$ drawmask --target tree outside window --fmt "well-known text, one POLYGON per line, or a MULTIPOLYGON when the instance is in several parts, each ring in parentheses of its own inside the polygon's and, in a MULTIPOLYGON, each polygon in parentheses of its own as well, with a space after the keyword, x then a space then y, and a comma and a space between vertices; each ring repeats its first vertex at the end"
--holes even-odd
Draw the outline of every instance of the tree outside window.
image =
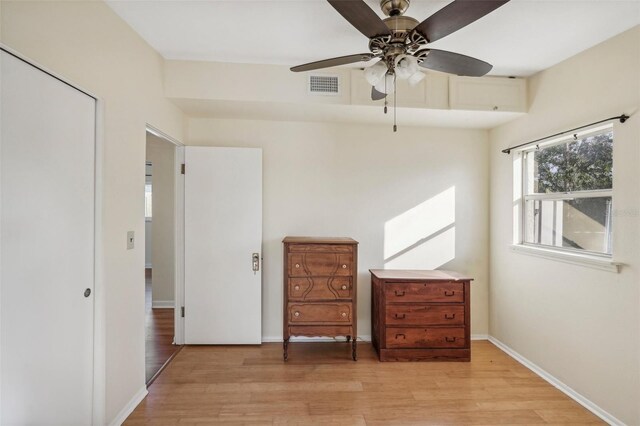
POLYGON ((523 233, 522 243, 553 247, 560 249, 584 251, 607 255, 611 255, 611 214, 613 165, 613 131, 611 125, 598 129, 524 151, 523 182, 524 186, 523 233))

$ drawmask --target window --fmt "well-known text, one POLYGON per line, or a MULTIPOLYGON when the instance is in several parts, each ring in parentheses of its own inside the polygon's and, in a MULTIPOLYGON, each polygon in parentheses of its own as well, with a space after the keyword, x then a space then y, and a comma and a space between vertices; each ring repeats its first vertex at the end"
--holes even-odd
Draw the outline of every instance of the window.
POLYGON ((612 254, 611 228, 612 202, 612 175, 613 127, 609 125, 536 146, 522 152, 523 175, 522 220, 522 231, 521 240, 524 245, 535 245, 565 251, 577 251, 608 256, 612 254))
POLYGON ((146 161, 145 164, 145 219, 150 222, 152 215, 152 164, 150 161, 146 161))
POLYGON ((152 216, 152 184, 148 183, 146 184, 145 185, 145 217, 149 220, 152 216))

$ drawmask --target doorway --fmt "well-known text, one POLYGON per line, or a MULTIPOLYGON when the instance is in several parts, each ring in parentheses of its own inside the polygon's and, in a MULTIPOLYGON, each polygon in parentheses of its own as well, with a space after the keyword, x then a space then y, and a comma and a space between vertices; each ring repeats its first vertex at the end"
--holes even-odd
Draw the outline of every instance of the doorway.
POLYGON ((145 198, 145 363, 146 382, 149 386, 162 370, 181 349, 176 338, 176 288, 179 280, 178 249, 178 203, 180 196, 178 188, 180 172, 177 166, 180 153, 179 144, 154 129, 148 128, 146 133, 145 198))

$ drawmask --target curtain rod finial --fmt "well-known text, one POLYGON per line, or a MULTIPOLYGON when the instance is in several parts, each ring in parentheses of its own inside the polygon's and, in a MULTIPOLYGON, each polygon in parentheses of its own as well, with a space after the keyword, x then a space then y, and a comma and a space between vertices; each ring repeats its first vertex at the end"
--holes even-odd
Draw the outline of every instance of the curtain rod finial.
POLYGON ((621 123, 625 123, 625 121, 629 118, 631 118, 628 115, 624 114, 620 116, 620 119, 619 117, 621 123))

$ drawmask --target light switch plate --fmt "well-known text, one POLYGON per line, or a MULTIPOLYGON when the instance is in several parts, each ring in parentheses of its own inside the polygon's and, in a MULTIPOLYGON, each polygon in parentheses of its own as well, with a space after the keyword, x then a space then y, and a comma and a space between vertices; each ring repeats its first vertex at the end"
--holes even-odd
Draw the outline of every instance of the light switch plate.
POLYGON ((127 234, 127 250, 129 250, 134 249, 135 243, 135 235, 134 231, 128 231, 127 234))

